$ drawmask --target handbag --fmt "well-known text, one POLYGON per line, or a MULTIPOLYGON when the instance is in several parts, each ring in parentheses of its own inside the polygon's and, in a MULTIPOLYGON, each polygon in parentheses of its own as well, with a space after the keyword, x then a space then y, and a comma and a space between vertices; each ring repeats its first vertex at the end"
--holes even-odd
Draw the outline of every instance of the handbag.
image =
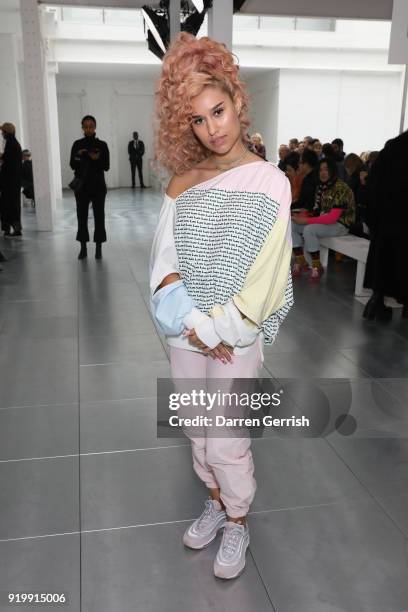
POLYGON ((75 178, 69 183, 68 187, 74 191, 74 193, 75 193, 79 192, 82 187, 84 182, 82 178, 77 177, 73 177, 75 178))

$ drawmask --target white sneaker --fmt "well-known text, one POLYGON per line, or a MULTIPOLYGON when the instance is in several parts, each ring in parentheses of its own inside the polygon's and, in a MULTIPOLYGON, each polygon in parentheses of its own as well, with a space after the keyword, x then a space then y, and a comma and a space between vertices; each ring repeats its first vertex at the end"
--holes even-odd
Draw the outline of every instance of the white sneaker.
POLYGON ((233 522, 228 521, 225 523, 223 537, 214 564, 214 573, 216 577, 227 579, 231 579, 235 578, 241 574, 245 567, 245 557, 246 551, 249 545, 249 530, 247 525, 243 525, 233 522))
POLYGON ((219 530, 223 527, 226 522, 227 516, 220 503, 216 500, 208 499, 205 503, 205 509, 199 518, 195 520, 191 526, 184 532, 183 541, 184 545, 193 549, 202 549, 211 543, 216 537, 219 530))

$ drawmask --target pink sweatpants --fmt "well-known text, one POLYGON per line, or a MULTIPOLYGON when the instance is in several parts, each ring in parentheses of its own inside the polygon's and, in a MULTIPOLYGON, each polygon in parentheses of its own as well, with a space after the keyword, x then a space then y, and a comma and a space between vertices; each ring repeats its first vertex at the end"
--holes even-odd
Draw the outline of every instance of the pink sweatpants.
MULTIPOLYGON (((228 516, 235 518, 245 516, 248 512, 256 491, 256 482, 254 478, 254 468, 251 450, 251 442, 249 437, 243 438, 232 437, 228 438, 204 436, 190 438, 192 446, 193 466, 196 473, 208 488, 219 488, 221 498, 226 508, 228 516)), ((233 362, 226 364, 198 352, 174 347, 170 347, 170 358, 172 377, 177 379, 248 378, 256 378, 259 374, 263 361, 261 345, 259 338, 245 355, 232 355, 233 362)))

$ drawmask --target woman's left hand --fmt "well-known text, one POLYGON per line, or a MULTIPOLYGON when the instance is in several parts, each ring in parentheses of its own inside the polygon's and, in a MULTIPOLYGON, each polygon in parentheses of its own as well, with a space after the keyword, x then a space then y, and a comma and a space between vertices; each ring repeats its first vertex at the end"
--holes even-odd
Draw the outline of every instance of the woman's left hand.
POLYGON ((221 343, 213 349, 211 349, 202 342, 197 335, 194 329, 186 331, 185 335, 188 336, 189 340, 202 351, 215 359, 216 358, 220 359, 224 363, 232 361, 232 355, 233 349, 225 346, 221 343))

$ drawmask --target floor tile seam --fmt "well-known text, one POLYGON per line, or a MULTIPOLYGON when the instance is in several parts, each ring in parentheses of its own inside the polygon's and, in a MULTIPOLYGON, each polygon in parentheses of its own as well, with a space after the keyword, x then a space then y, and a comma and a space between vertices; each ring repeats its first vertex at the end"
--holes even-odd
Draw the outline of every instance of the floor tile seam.
MULTIPOLYGON (((33 536, 28 536, 0 539, 0 544, 13 541, 40 539, 51 537, 67 536, 74 535, 79 535, 120 531, 152 527, 190 523, 194 521, 196 517, 170 521, 165 521, 150 523, 144 523, 94 529, 82 529, 77 531, 65 532, 61 532, 52 534, 41 534, 33 536)), ((249 512, 248 516, 254 516, 259 514, 263 514, 275 512, 280 512, 288 510, 295 510, 310 509, 336 505, 344 503, 344 501, 331 503, 311 505, 295 507, 285 507, 260 511, 249 512)))
POLYGON ((258 578, 262 586, 268 601, 270 605, 273 612, 278 612, 278 611, 273 602, 267 585, 264 579, 261 571, 257 562, 255 558, 254 552, 250 544, 248 550, 250 556, 256 572, 258 574, 258 578))
POLYGON ((58 407, 67 406, 73 407, 77 407, 79 403, 73 402, 55 403, 54 402, 50 403, 30 404, 24 405, 26 404, 14 406, 0 406, 0 411, 5 410, 23 409, 30 408, 37 408, 58 407))
MULTIPOLYGON (((407 538, 407 535, 385 508, 380 501, 372 491, 370 486, 370 482, 374 485, 374 481, 367 481, 369 482, 364 483, 358 475, 354 471, 352 468, 346 461, 329 440, 325 439, 326 444, 330 447, 335 454, 353 476, 355 479, 366 492, 375 504, 393 525, 403 536, 405 538, 407 538)), ((386 482, 390 483, 394 482, 397 483, 400 481, 393 481, 392 479, 386 482)))
POLYGON ((104 451, 80 453, 52 456, 47 456, 12 459, 6 459, 0 460, 0 464, 47 460, 62 459, 66 459, 80 457, 86 457, 104 455, 127 454, 144 451, 158 450, 178 448, 189 447, 189 443, 186 444, 174 445, 151 447, 128 449, 109 451, 104 451))

